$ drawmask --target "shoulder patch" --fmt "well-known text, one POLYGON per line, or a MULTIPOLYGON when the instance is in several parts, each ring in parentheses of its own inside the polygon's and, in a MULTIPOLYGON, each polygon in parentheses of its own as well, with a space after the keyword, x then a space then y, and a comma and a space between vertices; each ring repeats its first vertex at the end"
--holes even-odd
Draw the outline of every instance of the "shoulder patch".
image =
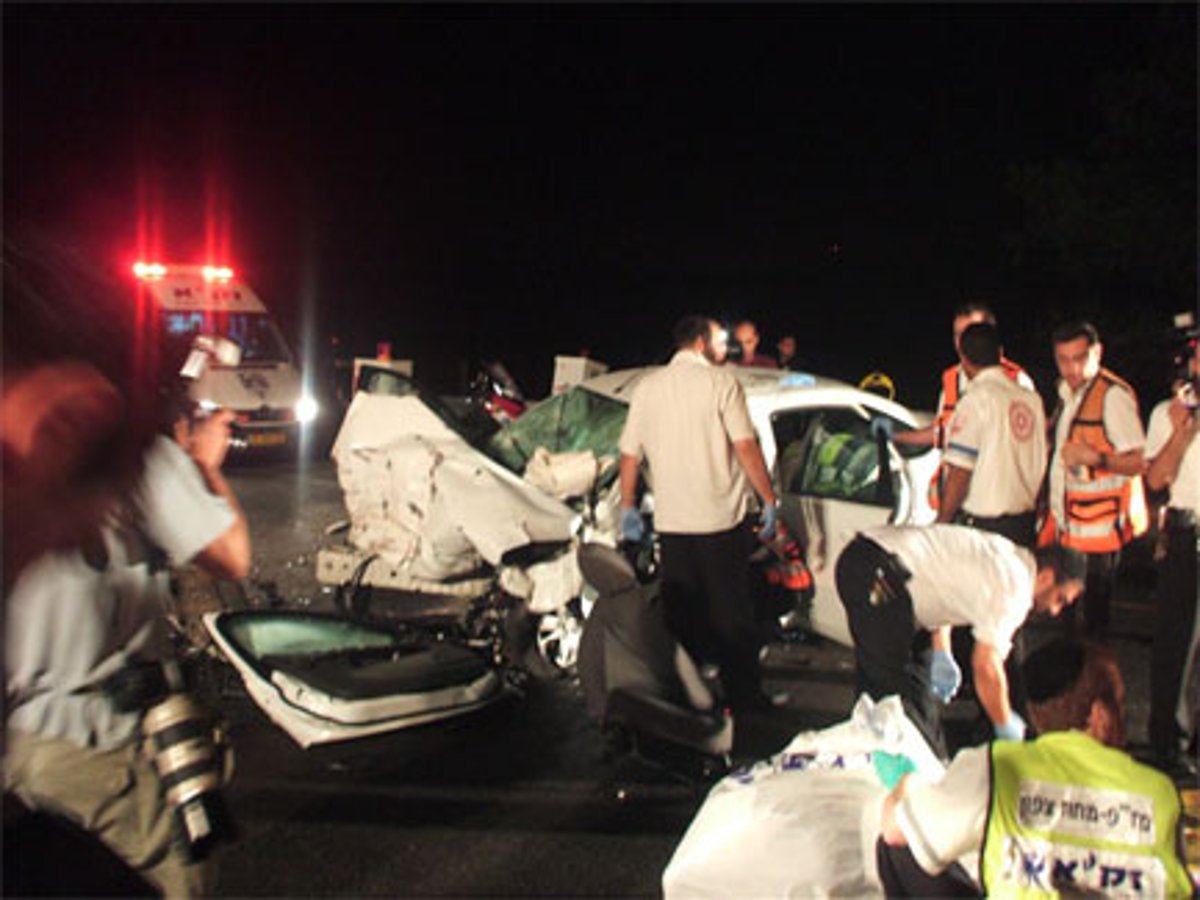
POLYGON ((1009 410, 1009 418, 1010 426, 1013 436, 1020 442, 1028 441, 1033 434, 1035 419, 1034 412, 1027 402, 1022 399, 1010 401, 1009 410))

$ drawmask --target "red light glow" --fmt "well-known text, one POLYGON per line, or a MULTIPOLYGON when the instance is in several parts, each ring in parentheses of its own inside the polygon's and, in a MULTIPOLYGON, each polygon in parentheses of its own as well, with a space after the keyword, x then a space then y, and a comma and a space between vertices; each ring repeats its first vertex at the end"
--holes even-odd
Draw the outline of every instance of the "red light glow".
POLYGON ((233 273, 232 269, 228 267, 204 266, 202 270, 202 276, 207 281, 230 281, 233 277, 233 273))
POLYGON ((147 263, 139 261, 133 264, 133 272, 137 278, 147 280, 158 279, 164 277, 167 272, 166 266, 158 263, 147 263))

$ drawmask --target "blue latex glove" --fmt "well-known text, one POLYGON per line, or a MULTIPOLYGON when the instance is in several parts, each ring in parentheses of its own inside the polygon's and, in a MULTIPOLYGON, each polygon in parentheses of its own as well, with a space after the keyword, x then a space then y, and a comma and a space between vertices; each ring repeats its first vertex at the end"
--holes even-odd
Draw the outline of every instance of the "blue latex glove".
POLYGON ((870 426, 872 435, 874 436, 882 432, 888 440, 892 439, 895 429, 895 424, 893 420, 886 416, 875 416, 871 421, 870 426))
POLYGON ((645 528, 641 513, 636 509, 622 507, 620 513, 619 527, 622 540, 636 543, 641 541, 644 536, 645 528))
POLYGON ((770 541, 774 539, 776 531, 778 512, 778 506, 775 504, 767 504, 763 506, 759 525, 758 536, 762 541, 770 541))
POLYGON ((932 654, 930 665, 930 693, 943 704, 948 704, 958 692, 962 682, 962 671, 949 651, 935 650, 932 654))
POLYGON ((1027 726, 1021 716, 1013 709, 1007 722, 1001 725, 995 725, 994 730, 997 739, 1015 741, 1020 741, 1024 740, 1027 726))
POLYGON ((872 756, 872 762, 877 775, 882 783, 890 790, 895 787, 896 783, 907 773, 917 771, 914 763, 908 756, 901 754, 895 754, 882 751, 873 751, 872 756))

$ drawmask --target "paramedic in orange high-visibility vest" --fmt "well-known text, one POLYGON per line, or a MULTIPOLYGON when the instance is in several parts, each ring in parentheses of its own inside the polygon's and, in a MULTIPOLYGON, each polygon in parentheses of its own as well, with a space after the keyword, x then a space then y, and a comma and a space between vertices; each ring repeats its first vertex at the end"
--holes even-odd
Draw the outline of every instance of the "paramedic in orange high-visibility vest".
POLYGON ((1136 394, 1128 383, 1102 365, 1103 348, 1095 327, 1086 321, 1061 325, 1052 335, 1054 357, 1060 377, 1058 388, 1059 401, 1049 424, 1053 449, 1048 473, 1047 510, 1038 541, 1055 541, 1086 554, 1088 565, 1080 627, 1089 635, 1103 637, 1109 625, 1111 594, 1122 547, 1146 531, 1148 518, 1143 486, 1145 432, 1141 422, 1136 394))
MULTIPOLYGON (((937 411, 933 423, 920 429, 898 432, 893 439, 894 443, 944 449, 950 421, 959 401, 969 384, 970 379, 963 368, 962 335, 972 324, 985 323, 996 327, 997 321, 995 315, 985 304, 973 301, 960 306, 955 312, 952 322, 953 341, 958 361, 944 370, 941 377, 937 411)), ((1034 382, 1021 366, 1001 355, 999 367, 1006 376, 1028 390, 1035 390, 1034 382)), ((939 470, 930 486, 930 499, 933 506, 938 507, 944 490, 945 468, 939 470)))

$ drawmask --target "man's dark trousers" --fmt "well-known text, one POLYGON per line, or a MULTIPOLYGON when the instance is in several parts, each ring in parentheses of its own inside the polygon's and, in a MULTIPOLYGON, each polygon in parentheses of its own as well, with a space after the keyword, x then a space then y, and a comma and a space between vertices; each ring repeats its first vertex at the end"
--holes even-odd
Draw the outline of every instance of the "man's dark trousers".
POLYGON ((760 693, 758 655, 763 642, 756 621, 750 587, 750 554, 754 538, 749 523, 725 531, 707 534, 660 533, 662 597, 667 624, 690 654, 700 663, 715 663, 720 667, 721 678, 736 709, 744 701, 753 702, 760 693))
POLYGON ((876 701, 893 694, 900 697, 910 718, 921 728, 935 752, 945 753, 937 700, 930 694, 929 671, 930 649, 927 633, 916 625, 911 597, 904 583, 907 575, 892 555, 866 537, 858 536, 848 545, 837 561, 835 575, 838 592, 846 612, 855 650, 857 692, 866 692, 876 701))
POLYGON ((1200 551, 1195 524, 1169 510, 1166 524, 1167 538, 1167 554, 1160 564, 1157 597, 1156 625, 1151 666, 1151 684, 1149 736, 1152 749, 1160 758, 1169 759, 1178 754, 1181 731, 1177 722, 1176 713, 1197 608, 1197 558, 1200 551))

